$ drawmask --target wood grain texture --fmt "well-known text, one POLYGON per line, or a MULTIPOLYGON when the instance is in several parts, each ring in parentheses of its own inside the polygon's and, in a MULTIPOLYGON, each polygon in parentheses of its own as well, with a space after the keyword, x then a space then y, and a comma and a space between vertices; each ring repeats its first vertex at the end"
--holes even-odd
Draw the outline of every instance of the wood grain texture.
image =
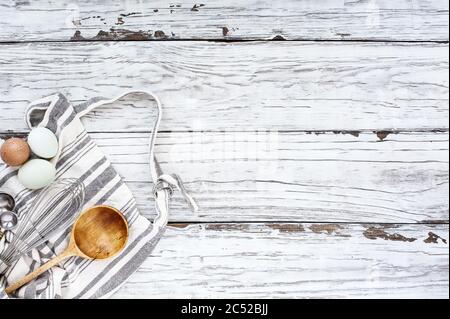
POLYGON ((448 225, 392 225, 388 227, 379 225, 295 224, 202 224, 190 226, 182 225, 168 230, 151 256, 113 297, 118 298, 322 298, 448 298, 449 262, 447 241, 449 233, 448 225))
MULTIPOLYGON (((146 89, 156 92, 163 102, 165 112, 161 130, 225 130, 229 131, 280 130, 421 130, 448 129, 448 79, 449 75, 448 56, 448 44, 309 43, 294 42, 233 43, 184 42, 117 42, 113 43, 53 43, 0 45, 0 111, 1 130, 25 130, 23 118, 24 111, 30 101, 58 91, 65 93, 73 101, 82 101, 95 96, 113 97, 129 89, 146 89)), ((92 131, 148 131, 153 122, 154 108, 146 101, 138 103, 127 101, 125 106, 116 104, 94 113, 91 117, 102 121, 88 121, 85 126, 92 131)))
MULTIPOLYGON (((203 4, 182 0, 176 2, 131 0, 108 3, 98 0, 35 0, 0 3, 0 138, 27 131, 22 118, 28 102, 59 90, 76 103, 95 96, 113 97, 131 88, 152 90, 162 98, 165 113, 155 151, 166 173, 179 173, 202 208, 197 215, 191 213, 177 192, 171 204, 171 226, 154 251, 137 273, 115 294, 115 298, 296 298, 323 297, 394 298, 448 298, 449 268, 448 76, 448 2, 439 0, 360 1, 262 0, 205 0, 203 4)), ((93 137, 135 194, 141 212, 148 218, 154 218, 154 205, 149 181, 147 139, 155 111, 150 101, 125 101, 92 113, 84 122, 93 137)))
POLYGON ((49 0, 11 1, 1 5, 0 18, 0 41, 41 41, 70 40, 77 31, 81 32, 74 38, 78 40, 88 39, 111 40, 150 40, 175 39, 256 40, 278 38, 290 40, 319 40, 448 41, 449 35, 448 3, 442 0, 354 1, 332 0, 321 1, 309 0, 286 0, 280 1, 258 0, 234 0, 230 1, 208 0, 199 3, 189 0, 179 0, 173 3, 165 1, 143 1, 135 0, 110 2, 86 0, 65 0, 61 1, 49 0), (110 32, 111 27, 118 31, 110 32))
MULTIPOLYGON (((157 139, 156 154, 166 173, 179 173, 201 207, 198 214, 192 214, 178 192, 171 204, 171 221, 279 221, 390 222, 415 222, 448 221, 448 192, 449 188, 448 167, 448 133, 416 133, 387 135, 382 142, 374 132, 355 136, 348 134, 333 134, 277 133, 269 132, 177 133, 161 133, 157 139)), ((91 135, 135 194, 140 210, 146 217, 153 218, 155 210, 153 202, 148 161, 147 134, 139 133, 102 133, 91 135)))
MULTIPOLYGON (((419 222, 429 220, 448 220, 448 192, 449 188, 448 171, 448 133, 429 133, 388 135, 382 143, 376 134, 363 134, 356 136, 329 133, 321 135, 294 133, 187 133, 171 133, 161 134, 157 141, 156 153, 165 172, 180 174, 199 203, 201 209, 198 215, 192 214, 178 193, 172 204, 171 221, 259 221, 264 220, 390 222, 419 222)), ((98 144, 132 188, 143 212, 154 212, 150 185, 146 134, 95 134, 98 144)))

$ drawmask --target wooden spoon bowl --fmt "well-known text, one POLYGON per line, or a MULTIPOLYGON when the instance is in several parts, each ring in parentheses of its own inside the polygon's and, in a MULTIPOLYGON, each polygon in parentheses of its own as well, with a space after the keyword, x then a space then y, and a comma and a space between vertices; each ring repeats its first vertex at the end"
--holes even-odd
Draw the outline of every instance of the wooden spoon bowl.
POLYGON ((112 257, 120 252, 126 244, 128 237, 128 228, 127 223, 124 217, 120 212, 113 208, 108 206, 97 206, 88 210, 79 217, 74 226, 73 233, 74 242, 79 250, 85 258, 96 259, 104 259, 112 257))

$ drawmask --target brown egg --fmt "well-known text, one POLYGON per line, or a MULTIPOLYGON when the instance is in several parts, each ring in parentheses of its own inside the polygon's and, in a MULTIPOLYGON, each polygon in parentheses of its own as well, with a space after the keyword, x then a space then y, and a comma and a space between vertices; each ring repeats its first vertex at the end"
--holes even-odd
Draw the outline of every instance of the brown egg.
POLYGON ((25 140, 18 138, 11 138, 6 140, 1 147, 0 152, 0 157, 7 165, 12 166, 19 166, 25 163, 29 159, 30 155, 30 148, 28 144, 25 140))

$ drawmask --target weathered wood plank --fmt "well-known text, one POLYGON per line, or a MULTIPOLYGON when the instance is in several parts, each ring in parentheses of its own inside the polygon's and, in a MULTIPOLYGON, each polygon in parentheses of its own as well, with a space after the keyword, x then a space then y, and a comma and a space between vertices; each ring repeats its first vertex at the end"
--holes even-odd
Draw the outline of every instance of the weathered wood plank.
MULTIPOLYGON (((113 43, 57 43, 0 45, 0 130, 24 130, 23 113, 29 101, 60 91, 67 94, 72 101, 83 101, 97 95, 112 97, 132 88, 148 89, 158 93, 165 106, 165 114, 161 130, 226 130, 251 131, 260 129, 283 130, 428 130, 438 128, 448 129, 448 44, 305 43, 299 42, 235 43, 182 42, 117 42, 113 43)), ((90 121, 86 124, 89 130, 112 131, 148 130, 152 122, 153 108, 145 101, 126 107, 116 104, 103 111, 96 112, 92 117, 102 121, 90 121)))
MULTIPOLYGON (((429 222, 439 220, 448 221, 449 217, 448 133, 417 133, 388 135, 382 143, 376 134, 361 134, 357 137, 349 134, 316 134, 259 132, 235 133, 165 133, 158 136, 156 153, 166 173, 179 173, 202 208, 198 214, 191 213, 179 195, 175 195, 171 211, 171 221, 278 221, 391 222, 429 222)), ((110 134, 91 134, 136 195, 140 210, 151 219, 154 213, 148 162, 147 134, 134 133, 110 134)))
POLYGON ((237 0, 229 1, 209 0, 197 5, 194 1, 180 0, 172 3, 164 1, 146 1, 132 0, 112 3, 98 0, 68 0, 60 1, 41 0, 37 1, 11 1, 1 5, 0 18, 0 41, 15 41, 70 40, 77 31, 81 32, 75 38, 79 40, 84 39, 116 40, 121 39, 135 40, 172 39, 243 39, 247 40, 264 39, 271 39, 277 36, 290 40, 369 40, 448 41, 449 35, 448 3, 442 0, 354 1, 332 0, 323 1, 307 0, 285 0, 281 1, 257 0, 237 0), (111 32, 111 27, 119 31, 111 32))
MULTIPOLYGON (((376 134, 362 134, 358 136, 327 134, 317 136, 308 134, 259 132, 255 133, 180 133, 162 134, 158 139, 157 153, 163 168, 168 172, 180 173, 202 208, 197 216, 190 212, 181 198, 177 196, 173 206, 172 220, 242 221, 265 220, 394 222, 418 222, 426 220, 448 220, 448 192, 449 188, 448 171, 448 133, 434 134, 407 134, 389 135, 382 143, 376 134)), ((154 212, 151 196, 151 185, 147 184, 149 173, 146 134, 132 134, 118 135, 98 134, 96 140, 125 179, 130 182, 143 212, 154 212)))
POLYGON ((319 297, 352 298, 449 298, 449 253, 447 241, 449 237, 448 225, 392 225, 388 227, 379 225, 293 224, 201 224, 169 229, 152 254, 143 265, 113 297, 120 298, 302 298, 319 297))

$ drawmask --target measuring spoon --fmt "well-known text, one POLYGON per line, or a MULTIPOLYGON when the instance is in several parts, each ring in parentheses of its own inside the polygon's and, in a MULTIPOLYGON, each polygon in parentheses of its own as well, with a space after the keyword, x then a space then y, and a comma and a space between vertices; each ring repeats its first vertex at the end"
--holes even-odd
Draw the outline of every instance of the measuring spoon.
POLYGON ((117 209, 107 206, 95 206, 82 213, 75 222, 73 228, 69 244, 65 251, 56 257, 4 290, 9 294, 26 284, 62 261, 70 257, 77 256, 86 259, 106 259, 115 256, 125 247, 128 237, 128 225, 126 220, 122 214, 117 209))
POLYGON ((4 231, 8 231, 12 230, 17 226, 18 222, 18 216, 12 211, 0 208, 0 241, 3 237, 4 233, 4 231))
POLYGON ((15 201, 13 197, 9 194, 0 191, 0 241, 4 235, 4 231, 8 231, 12 230, 16 227, 18 222, 18 218, 17 214, 13 211, 15 207, 15 201))

